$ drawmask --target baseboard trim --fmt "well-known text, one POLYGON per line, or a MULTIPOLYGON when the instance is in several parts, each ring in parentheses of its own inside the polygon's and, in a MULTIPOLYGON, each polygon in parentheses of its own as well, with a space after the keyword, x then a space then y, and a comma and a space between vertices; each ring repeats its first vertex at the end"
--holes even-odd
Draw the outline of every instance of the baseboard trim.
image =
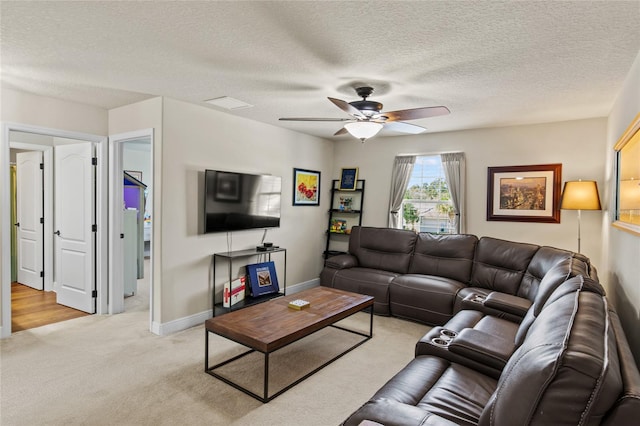
MULTIPOLYGON (((212 317, 212 310, 208 310, 199 313, 164 323, 152 322, 150 331, 154 334, 161 336, 165 336, 197 326, 201 325, 208 319, 212 317)), ((320 285, 320 280, 317 278, 308 281, 289 286, 287 286, 287 294, 294 294, 320 285)))

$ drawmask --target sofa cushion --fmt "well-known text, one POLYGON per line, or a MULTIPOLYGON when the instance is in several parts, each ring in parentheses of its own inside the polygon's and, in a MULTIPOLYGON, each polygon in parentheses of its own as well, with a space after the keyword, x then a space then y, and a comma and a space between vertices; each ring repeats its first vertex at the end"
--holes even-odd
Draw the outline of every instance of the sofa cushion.
POLYGON ((533 301, 537 293, 538 286, 548 271, 561 262, 572 259, 572 252, 551 247, 544 246, 536 251, 527 268, 517 295, 533 301))
POLYGON ((471 287, 479 287, 514 295, 518 294, 518 290, 528 266, 539 247, 535 245, 508 241, 487 237, 482 237, 477 244, 472 274, 470 283, 471 287))
POLYGON ((478 239, 475 235, 439 235, 427 233, 419 233, 417 239, 414 253, 408 273, 415 274, 434 275, 452 279, 466 284, 470 280, 475 250, 478 239))
POLYGON ((516 335, 516 345, 520 345, 524 340, 529 328, 541 311, 566 294, 574 292, 578 290, 593 292, 604 297, 604 290, 600 284, 590 278, 580 275, 572 277, 566 280, 558 279, 563 270, 562 265, 566 262, 562 262, 549 273, 549 279, 545 278, 541 283, 539 292, 531 308, 523 319, 516 335))
POLYGON ((414 249, 417 236, 411 231, 386 228, 353 227, 349 239, 349 253, 357 258, 359 266, 374 269, 398 273, 407 273, 414 249))
MULTIPOLYGON (((489 376, 497 379, 500 375, 505 362, 515 349, 514 339, 518 328, 517 324, 507 320, 487 315, 477 311, 463 310, 458 313, 442 327, 435 327, 425 334, 417 343, 415 349, 415 356, 431 355, 440 357, 459 364, 464 365, 489 376), (499 367, 481 362, 482 355, 471 357, 466 356, 462 351, 453 351, 451 346, 458 338, 462 334, 470 331, 491 337, 483 343, 491 347, 494 352, 503 354, 504 361, 499 367)), ((482 353, 482 348, 477 351, 482 353)))
POLYGON ((603 424, 609 426, 625 426, 637 425, 640 414, 640 373, 632 354, 617 314, 610 308, 609 315, 612 328, 616 337, 618 353, 618 359, 620 363, 620 369, 623 385, 623 393, 618 398, 613 408, 608 412, 603 424))
POLYGON ((496 380, 470 369, 433 356, 419 356, 414 359, 382 387, 368 402, 345 421, 345 426, 358 425, 365 419, 373 420, 386 425, 415 425, 430 424, 424 421, 434 415, 459 425, 477 425, 482 410, 496 387, 496 380))
POLYGON ((355 267, 336 271, 330 283, 322 284, 328 286, 347 291, 374 296, 374 311, 376 314, 389 315, 389 286, 392 280, 398 276, 398 274, 381 270, 359 267, 355 267))
POLYGON ((530 327, 525 340, 509 360, 503 371, 494 394, 485 408, 480 420, 480 425, 507 424, 551 424, 558 425, 599 424, 605 414, 621 393, 622 387, 614 336, 609 323, 606 301, 597 293, 579 290, 565 294, 545 307, 530 327))
POLYGON ((409 318, 429 324, 442 324, 452 317, 453 307, 456 293, 466 286, 455 280, 437 276, 406 274, 394 278, 390 285, 390 306, 391 314, 395 316, 409 318))

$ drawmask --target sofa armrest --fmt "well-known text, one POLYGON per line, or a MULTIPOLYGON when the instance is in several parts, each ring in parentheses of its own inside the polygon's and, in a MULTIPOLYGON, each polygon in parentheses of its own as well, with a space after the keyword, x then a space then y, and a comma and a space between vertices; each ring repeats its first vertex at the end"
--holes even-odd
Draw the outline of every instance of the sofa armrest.
POLYGON ((490 366, 499 370, 503 369, 515 349, 515 344, 502 338, 477 330, 469 328, 465 328, 452 339, 448 346, 449 351, 467 358, 490 366))
POLYGON ((490 292, 484 301, 484 305, 487 307, 497 309, 501 311, 523 317, 525 316, 532 303, 532 302, 527 299, 499 292, 490 292))
POLYGON ((356 257, 352 255, 348 254, 340 254, 342 255, 333 256, 325 260, 325 266, 335 269, 346 269, 358 266, 358 262, 356 257))

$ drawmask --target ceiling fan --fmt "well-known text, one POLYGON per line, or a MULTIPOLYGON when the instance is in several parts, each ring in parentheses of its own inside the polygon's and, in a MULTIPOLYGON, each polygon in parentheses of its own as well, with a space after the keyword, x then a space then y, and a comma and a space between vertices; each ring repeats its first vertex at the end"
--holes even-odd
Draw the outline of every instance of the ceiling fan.
POLYGON ((343 128, 337 131, 334 136, 349 133, 363 142, 367 139, 376 135, 383 127, 394 131, 411 134, 417 134, 427 130, 423 127, 403 122, 401 120, 413 120, 449 114, 449 109, 444 106, 425 107, 385 112, 381 111, 383 106, 380 102, 367 100, 375 90, 371 87, 366 86, 355 88, 356 92, 363 100, 349 102, 329 97, 328 99, 338 107, 349 114, 352 118, 280 118, 281 121, 313 121, 346 122, 343 128))

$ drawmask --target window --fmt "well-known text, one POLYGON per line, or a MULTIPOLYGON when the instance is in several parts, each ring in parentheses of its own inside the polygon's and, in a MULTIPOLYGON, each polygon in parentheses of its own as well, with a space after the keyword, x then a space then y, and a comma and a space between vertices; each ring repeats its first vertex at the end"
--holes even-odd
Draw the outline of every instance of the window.
POLYGON ((441 160, 440 155, 433 155, 429 156, 417 156, 409 182, 405 192, 401 208, 402 215, 400 224, 402 228, 419 232, 426 232, 442 234, 450 234, 455 233, 455 215, 441 160))

